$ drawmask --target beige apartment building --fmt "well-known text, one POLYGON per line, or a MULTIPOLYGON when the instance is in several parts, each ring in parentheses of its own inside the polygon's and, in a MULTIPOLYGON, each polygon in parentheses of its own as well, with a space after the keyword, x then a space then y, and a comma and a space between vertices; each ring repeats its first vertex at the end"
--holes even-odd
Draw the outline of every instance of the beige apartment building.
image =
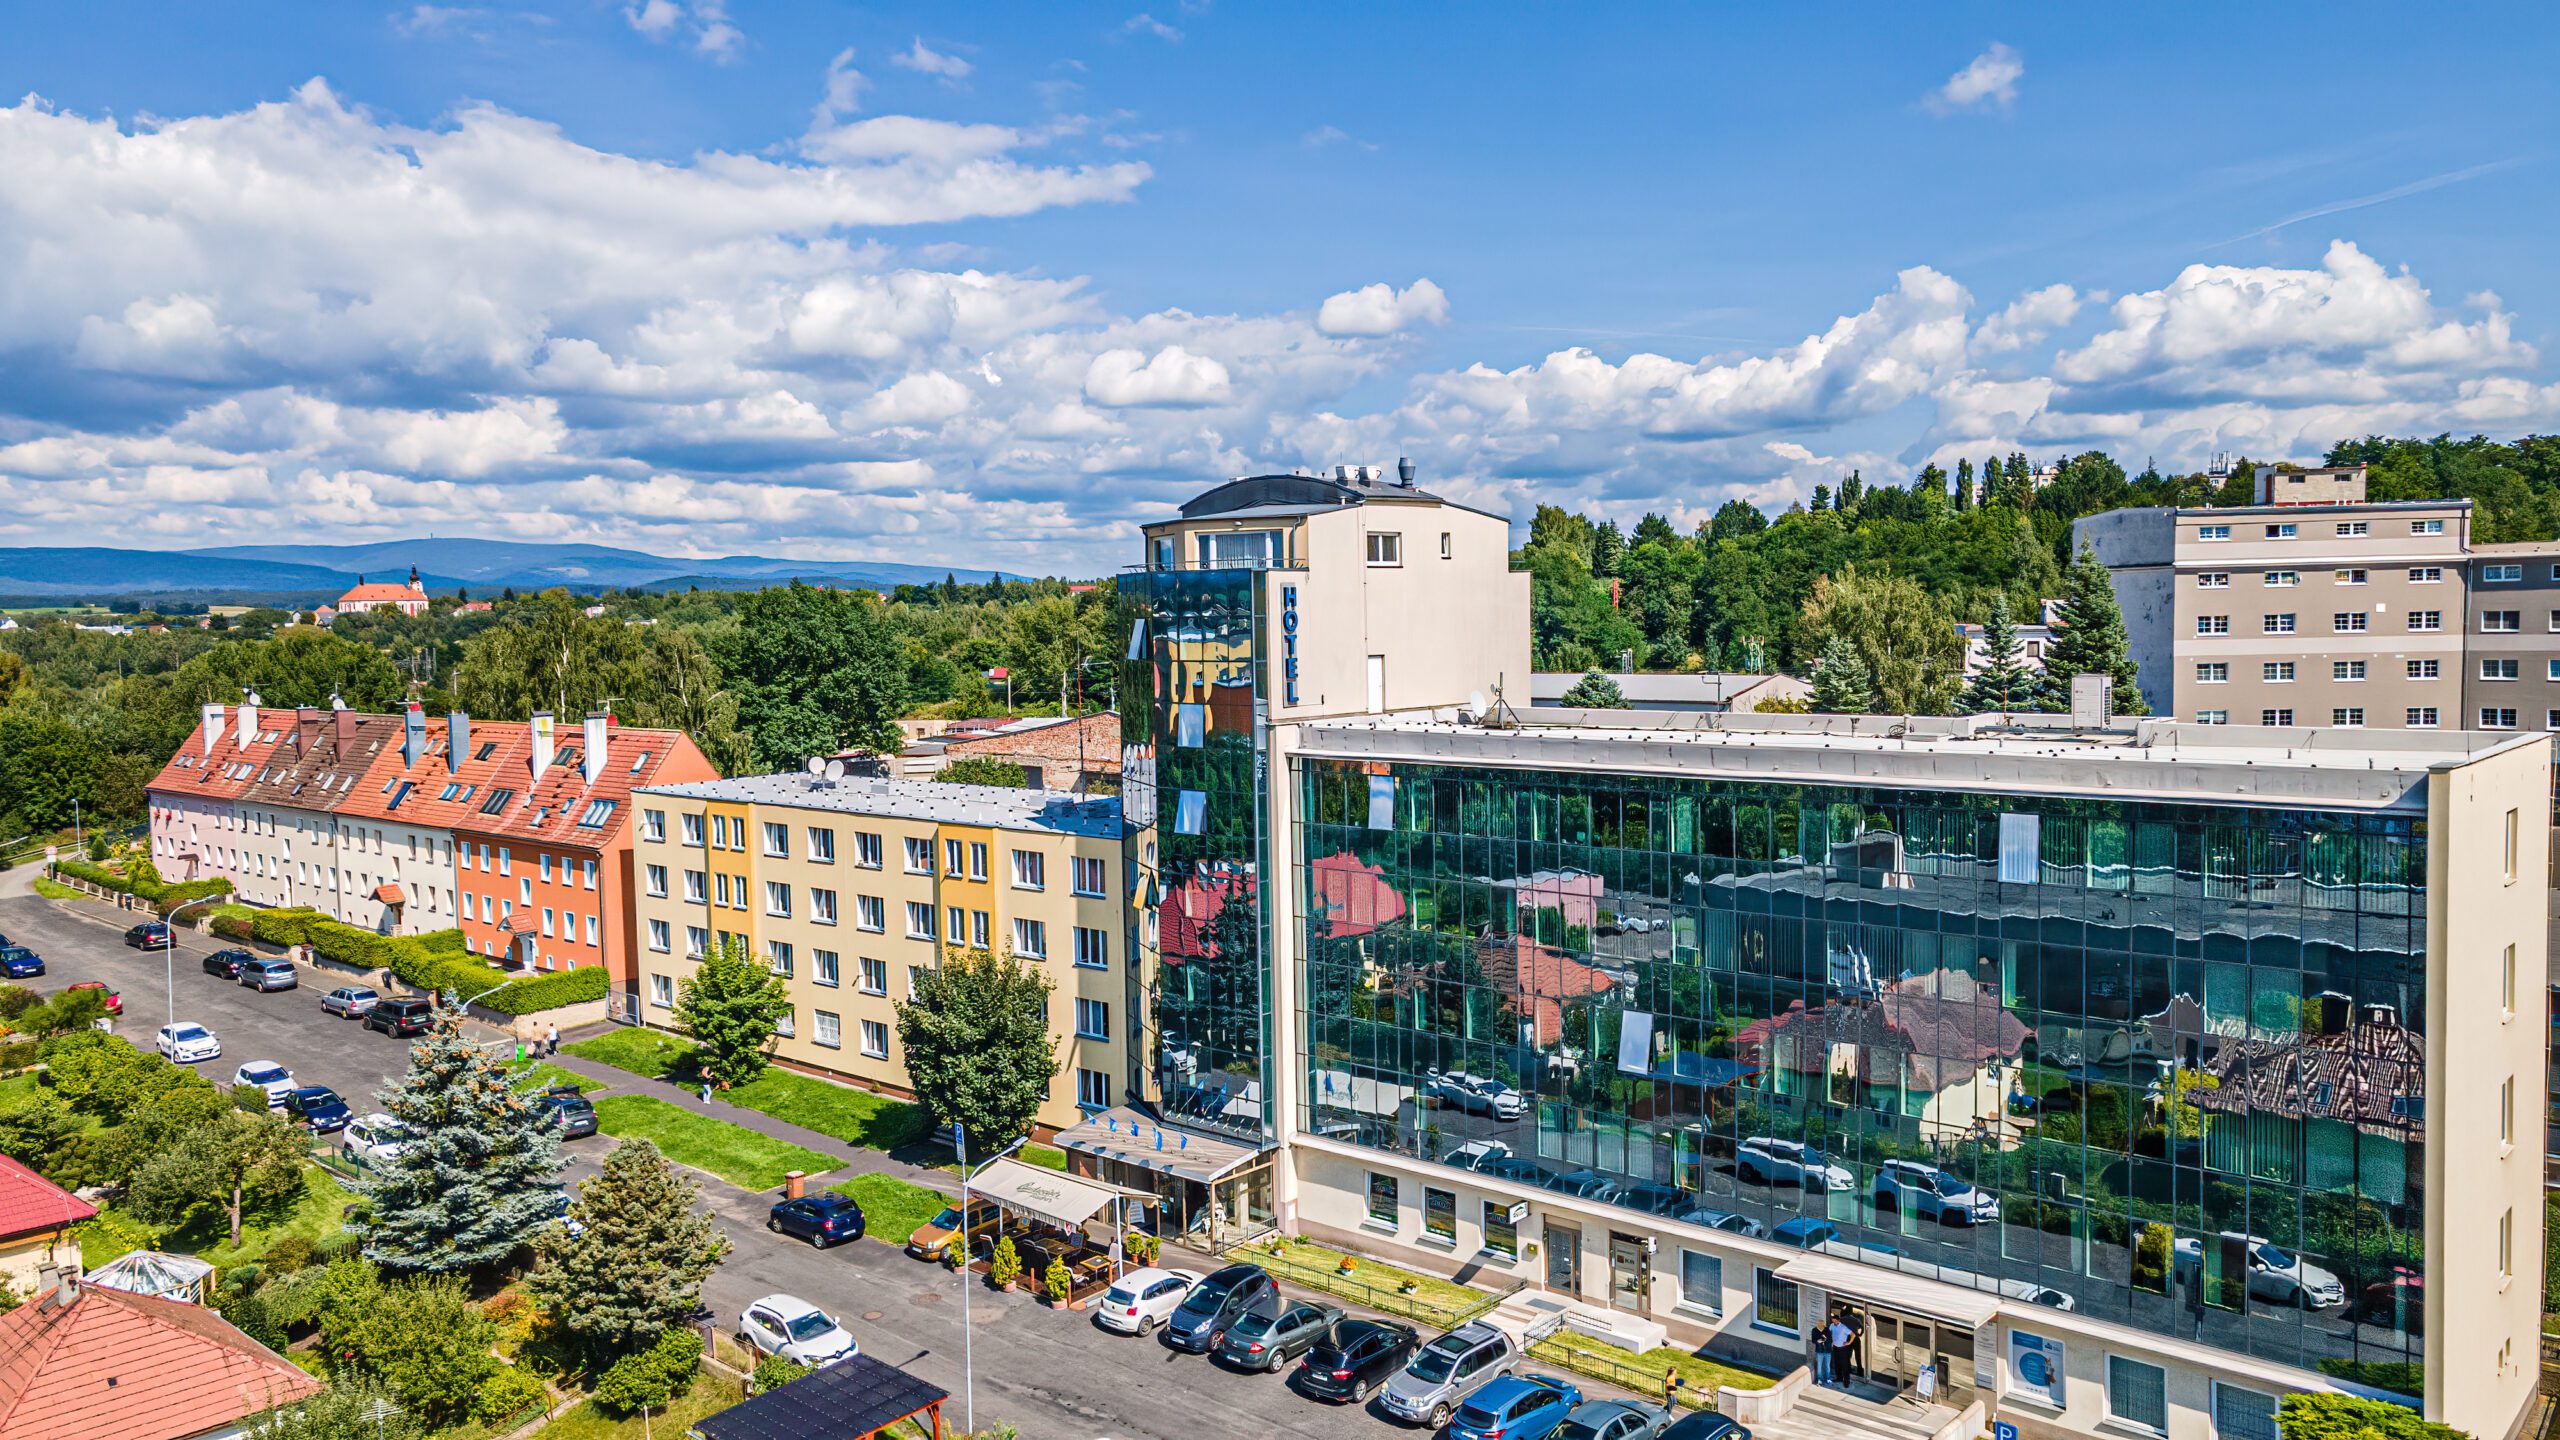
POLYGON ((1143 978, 1128 975, 1119 801, 1034 791, 871 778, 773 774, 641 790, 633 861, 634 927, 642 1022, 667 1027, 681 986, 711 947, 735 936, 787 979, 794 1006, 775 1052, 778 1062, 896 1096, 912 1095, 893 1009, 946 948, 1005 950, 1041 965, 1056 983, 1049 1013, 1059 1068, 1037 1126, 1051 1133, 1118 1102, 1130 1079, 1128 995, 1143 978))

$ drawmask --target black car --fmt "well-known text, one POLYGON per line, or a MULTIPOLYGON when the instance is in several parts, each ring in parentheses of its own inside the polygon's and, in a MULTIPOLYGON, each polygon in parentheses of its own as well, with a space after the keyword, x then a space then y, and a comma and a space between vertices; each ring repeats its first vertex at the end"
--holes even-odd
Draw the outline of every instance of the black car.
POLYGON ((205 973, 215 975, 227 980, 238 980, 244 968, 253 963, 256 958, 246 951, 237 949, 223 949, 204 956, 202 967, 205 973))
POLYGON ((1275 1316, 1256 1312, 1241 1317, 1230 1328, 1216 1356, 1221 1360, 1246 1371, 1267 1373, 1279 1371, 1323 1340, 1344 1317, 1340 1307, 1301 1301, 1290 1305, 1275 1316))
POLYGON ((156 950, 172 948, 174 941, 168 926, 160 922, 148 922, 131 927, 125 934, 124 943, 131 947, 147 950, 156 950))
POLYGON ((286 1093, 282 1108, 289 1117, 306 1125, 315 1133, 328 1134, 344 1130, 352 1120, 351 1108, 334 1091, 326 1087, 299 1087, 286 1093))
POLYGON ((809 1239, 815 1248, 823 1249, 840 1242, 862 1238, 866 1228, 865 1217, 858 1203, 848 1196, 832 1192, 821 1192, 798 1199, 786 1199, 774 1205, 769 1213, 768 1228, 777 1233, 795 1235, 809 1239))
POLYGON ((44 975, 47 971, 43 960, 30 949, 0 941, 0 976, 10 979, 30 978, 44 975))
POLYGON ((1658 1436, 1656 1440, 1751 1440, 1752 1431, 1730 1417, 1714 1411, 1703 1411, 1680 1419, 1658 1436))
POLYGON ((1363 1401, 1410 1361, 1420 1342, 1416 1329, 1394 1322, 1348 1320, 1339 1322, 1305 1354, 1295 1375, 1301 1389, 1312 1397, 1332 1401, 1363 1401))
POLYGON ((1233 1264, 1217 1270, 1195 1286, 1167 1322, 1162 1332, 1167 1344, 1190 1353, 1205 1353, 1220 1347, 1233 1323, 1255 1312, 1276 1315, 1282 1308, 1278 1287, 1267 1272, 1252 1264, 1233 1264))
POLYGON ((366 1027, 397 1037, 410 1037, 423 1034, 430 1027, 433 1011, 431 1002, 422 998, 401 998, 381 1001, 364 1013, 363 1022, 366 1027))
POLYGON ((565 1138, 584 1138, 598 1133, 598 1117, 594 1106, 573 1086, 562 1085, 549 1088, 539 1097, 565 1138))

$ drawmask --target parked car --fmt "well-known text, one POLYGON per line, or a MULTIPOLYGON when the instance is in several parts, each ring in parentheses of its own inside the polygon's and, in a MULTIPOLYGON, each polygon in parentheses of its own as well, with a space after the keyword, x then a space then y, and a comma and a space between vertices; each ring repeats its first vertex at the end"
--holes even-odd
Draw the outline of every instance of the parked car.
POLYGON ((1441 1101, 1467 1113, 1487 1115, 1500 1120, 1516 1120, 1526 1114, 1527 1102, 1521 1093, 1501 1080, 1462 1072, 1448 1072, 1429 1078, 1429 1091, 1441 1101))
POLYGON ((1497 1141, 1475 1140, 1460 1145, 1441 1156, 1442 1163, 1462 1169, 1490 1172, 1492 1166, 1513 1156, 1509 1146, 1497 1141))
POLYGON ((588 1138, 599 1132, 599 1119, 593 1104, 573 1085, 555 1085, 542 1092, 540 1100, 559 1127, 564 1139, 588 1138))
POLYGON ((830 1314, 809 1302, 790 1295, 775 1294, 749 1304, 741 1319, 739 1340, 758 1356, 782 1355, 813 1368, 823 1368, 859 1353, 855 1340, 830 1314))
POLYGON ((1656 1440, 1752 1440, 1752 1432, 1738 1421, 1719 1412, 1705 1411, 1682 1418, 1660 1433, 1656 1440))
POLYGON ((1409 1362, 1420 1343, 1419 1333, 1410 1326, 1390 1321, 1346 1320, 1338 1323, 1305 1354, 1295 1375, 1300 1388, 1315 1399, 1363 1402, 1409 1362))
POLYGON ((1290 1305, 1275 1316, 1257 1312, 1243 1316, 1231 1326, 1217 1355, 1221 1360, 1248 1371, 1270 1373, 1280 1370, 1310 1350, 1344 1316, 1340 1306, 1301 1301, 1290 1305))
POLYGON ((1689 1207, 1693 1201, 1692 1195, 1675 1185, 1656 1181, 1627 1186, 1616 1202, 1632 1209, 1659 1216, 1670 1217, 1689 1207))
POLYGON ((1146 1335, 1169 1318, 1203 1277, 1191 1270, 1148 1267, 1130 1272, 1113 1284, 1093 1310, 1096 1324, 1123 1334, 1146 1335))
POLYGON ((1756 1238, 1765 1238, 1769 1232, 1761 1221, 1733 1212, 1699 1206, 1683 1217, 1687 1222, 1714 1229, 1756 1238))
POLYGON ((1548 1182, 1550 1188, 1568 1195, 1605 1202, 1618 1201, 1625 1189, 1623 1182, 1588 1167, 1552 1176, 1548 1182))
POLYGON ((122 1009, 120 994, 103 981, 95 980, 75 981, 65 989, 69 991, 98 991, 103 993, 103 1003, 106 1013, 120 1016, 122 1009))
POLYGON ((1561 1426, 1582 1397, 1579 1388, 1555 1376, 1538 1375, 1522 1377, 1507 1376, 1485 1385, 1456 1410, 1448 1428, 1449 1440, 1544 1440, 1561 1426))
POLYGON ((1776 1227, 1771 1237, 1780 1243, 1803 1249, 1812 1249, 1837 1241, 1840 1233, 1836 1225, 1827 1220, 1814 1217, 1799 1217, 1782 1222, 1776 1227))
POLYGON ((981 1236, 991 1234, 1002 1224, 1003 1212, 992 1203, 972 1202, 968 1212, 967 1225, 963 1226, 963 1212, 959 1206, 947 1206, 931 1219, 911 1232, 906 1245, 906 1253, 913 1258, 936 1260, 944 1258, 953 1240, 964 1228, 972 1242, 981 1236))
POLYGON ((259 958, 243 967, 238 978, 241 985, 266 993, 298 988, 298 972, 292 962, 278 957, 259 958))
POLYGON ((251 1061, 240 1066, 235 1073, 233 1085, 263 1089, 267 1095, 270 1108, 282 1108, 287 1096, 296 1088, 291 1072, 281 1064, 269 1061, 251 1061))
POLYGON ((256 959, 248 951, 237 949, 222 949, 206 955, 201 962, 203 972, 228 980, 238 980, 246 967, 256 959))
POLYGON ((0 946, 0 975, 12 980, 40 976, 46 973, 45 962, 34 952, 22 945, 0 946))
POLYGON ((1938 1167, 1915 1161, 1895 1160, 1886 1162, 1878 1169, 1873 1196, 1876 1208, 1908 1209, 1916 1218, 1935 1219, 1945 1224, 1976 1225, 1995 1223, 2000 1217, 1999 1199, 1938 1167))
POLYGON ((866 1217, 854 1198, 826 1190, 795 1199, 784 1199, 769 1210, 768 1230, 808 1239, 816 1249, 824 1249, 841 1242, 860 1239, 866 1232, 866 1217))
MULTIPOLYGON (((2324 1309, 2345 1303, 2344 1285, 2335 1274, 2261 1238, 2222 1231, 2217 1241, 2246 1247, 2247 1292, 2255 1298, 2312 1309, 2324 1309)), ((2173 1246, 2175 1270, 2193 1283, 2200 1275, 2204 1242, 2195 1238, 2178 1239, 2173 1246)))
POLYGON ((1251 1313, 1275 1313, 1282 1307, 1277 1285, 1266 1271, 1252 1264, 1233 1264, 1221 1268, 1193 1287, 1168 1319, 1164 1332, 1166 1343, 1190 1353, 1206 1353, 1219 1347, 1234 1322, 1251 1313))
POLYGON ((1659 1406, 1633 1401, 1595 1400, 1584 1402, 1573 1409, 1555 1435, 1557 1440, 1655 1440, 1673 1421, 1673 1415, 1659 1406))
POLYGON ((380 998, 376 991, 365 987, 338 987, 322 997, 321 1006, 324 1012, 346 1018, 360 1018, 377 1004, 380 998))
POLYGON ((1394 1417, 1438 1430, 1448 1424, 1457 1407, 1478 1389, 1508 1372, 1520 1357, 1517 1345, 1505 1332, 1484 1321, 1472 1321, 1440 1336, 1416 1353, 1404 1369, 1390 1380, 1379 1397, 1382 1408, 1394 1417))
POLYGON ((334 1133, 345 1130, 353 1118, 351 1108, 332 1090, 326 1087, 311 1086, 292 1089, 284 1098, 283 1107, 289 1116, 306 1125, 315 1133, 334 1133))
POLYGON ((389 1113, 373 1112, 352 1120, 343 1132, 343 1146, 347 1151, 363 1160, 379 1163, 397 1158, 415 1137, 389 1113))
POLYGON ((165 923, 154 921, 133 926, 125 933, 124 942, 127 946, 147 950, 163 950, 171 948, 174 942, 169 928, 165 923))
POLYGON ((1736 1169, 1741 1178, 1765 1184, 1792 1183, 1809 1190, 1848 1191, 1856 1188, 1855 1176, 1847 1168, 1831 1164, 1823 1153, 1793 1141, 1764 1136, 1745 1139, 1735 1151, 1736 1169))
POLYGON ((156 1046, 160 1053, 176 1063, 189 1064, 220 1058, 221 1049, 218 1039, 213 1032, 200 1025, 189 1022, 180 1022, 161 1027, 157 1033, 156 1046))
POLYGON ((422 998, 380 1000, 362 1013, 365 1027, 399 1038, 412 1037, 425 1033, 432 1023, 433 1007, 431 1002, 422 998))
POLYGON ((561 1225, 572 1238, 584 1235, 586 1227, 573 1213, 573 1200, 565 1187, 553 1186, 551 1190, 551 1199, 545 1208, 548 1214, 561 1225))

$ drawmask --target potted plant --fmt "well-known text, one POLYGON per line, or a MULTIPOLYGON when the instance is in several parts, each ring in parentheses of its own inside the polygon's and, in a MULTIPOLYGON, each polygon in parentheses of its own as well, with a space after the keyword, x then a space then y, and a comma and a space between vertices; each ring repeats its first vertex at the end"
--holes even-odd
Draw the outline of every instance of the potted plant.
POLYGON ((1054 1307, 1067 1306, 1071 1300, 1073 1287, 1072 1275, 1062 1257, 1053 1259, 1042 1279, 1042 1288, 1047 1302, 1054 1307))
POLYGON ((1009 1288, 1022 1273, 1021 1261, 1011 1236, 1005 1236, 998 1242, 991 1256, 988 1278, 990 1285, 999 1289, 1009 1288))
POLYGON ((1339 1273, 1346 1275, 1351 1274, 1357 1267, 1357 1257, 1345 1253, 1341 1258, 1339 1264, 1339 1273))

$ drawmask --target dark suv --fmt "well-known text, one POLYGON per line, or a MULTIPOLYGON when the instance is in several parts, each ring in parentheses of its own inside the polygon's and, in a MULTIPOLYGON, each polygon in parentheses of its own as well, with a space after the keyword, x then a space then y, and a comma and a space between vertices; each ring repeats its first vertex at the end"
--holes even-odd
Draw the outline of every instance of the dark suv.
POLYGON ((249 952, 238 949, 222 949, 204 956, 202 967, 205 973, 215 975, 227 980, 238 980, 244 968, 253 963, 255 958, 249 952))
POLYGON ((431 1027, 433 1004, 425 998, 384 999, 364 1013, 363 1022, 366 1027, 400 1038, 422 1035, 431 1027))
POLYGON ((164 923, 153 921, 131 927, 125 934, 124 941, 128 946, 147 950, 163 950, 172 948, 174 941, 168 926, 164 923))
POLYGON ((1228 1328, 1247 1314, 1277 1315, 1282 1307, 1278 1287, 1269 1274, 1254 1264, 1232 1264, 1214 1272, 1192 1289, 1162 1330, 1166 1343, 1189 1353, 1211 1352, 1223 1343, 1228 1328))
POLYGON ((1413 1327, 1392 1321, 1345 1321, 1335 1323, 1328 1335, 1307 1352, 1296 1375, 1301 1389, 1312 1397, 1332 1401, 1362 1402, 1403 1368, 1420 1345, 1418 1333, 1413 1327))
POLYGON ((539 1099, 560 1129, 563 1138, 571 1139, 588 1137, 598 1133, 598 1116, 593 1104, 573 1085, 556 1085, 543 1092, 539 1099))

